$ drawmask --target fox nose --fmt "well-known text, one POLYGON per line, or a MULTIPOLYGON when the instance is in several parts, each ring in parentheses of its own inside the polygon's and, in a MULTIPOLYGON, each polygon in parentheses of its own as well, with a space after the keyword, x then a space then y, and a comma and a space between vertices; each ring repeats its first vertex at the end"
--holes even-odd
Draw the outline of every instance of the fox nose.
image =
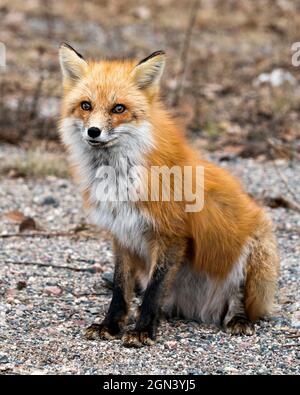
POLYGON ((92 138, 96 138, 100 136, 101 132, 101 130, 99 128, 95 127, 90 127, 87 132, 88 136, 92 138))

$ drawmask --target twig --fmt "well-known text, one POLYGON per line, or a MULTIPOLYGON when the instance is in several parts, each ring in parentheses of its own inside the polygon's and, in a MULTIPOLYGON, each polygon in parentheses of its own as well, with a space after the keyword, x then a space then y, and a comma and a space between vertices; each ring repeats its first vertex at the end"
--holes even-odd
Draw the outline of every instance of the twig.
POLYGON ((177 106, 181 97, 184 83, 186 75, 188 60, 189 52, 191 41, 193 30, 196 22, 198 10, 200 5, 200 0, 195 0, 191 8, 188 24, 183 43, 180 57, 179 66, 175 80, 176 85, 175 86, 174 93, 172 101, 172 106, 177 106))
POLYGON ((266 196, 265 196, 261 199, 263 204, 268 206, 271 208, 276 208, 281 207, 286 208, 297 211, 299 209, 295 205, 294 201, 289 198, 279 195, 274 197, 266 196))
POLYGON ((44 0, 43 5, 44 12, 43 12, 47 25, 47 35, 49 39, 52 39, 54 34, 54 22, 53 13, 54 13, 52 5, 54 3, 48 0, 44 0))
MULTIPOLYGON (((278 166, 272 153, 271 154, 271 159, 275 170, 278 176, 284 184, 287 190, 294 200, 291 201, 291 203, 294 207, 294 209, 300 212, 300 203, 297 202, 298 198, 296 194, 290 186, 287 179, 286 178, 281 172, 278 166)), ((268 142, 271 147, 271 148, 276 149, 273 147, 276 147, 272 140, 268 138, 268 142)))
POLYGON ((286 337, 291 339, 298 338, 300 337, 300 334, 296 334, 287 336, 286 337))
MULTIPOLYGON (((287 190, 293 198, 294 199, 297 199, 297 197, 294 191, 290 187, 286 178, 281 172, 276 163, 274 159, 273 158, 272 162, 274 166, 275 170, 277 174, 284 184, 287 190)), ((291 203, 297 211, 300 211, 300 204, 298 204, 298 202, 294 200, 293 200, 289 203, 291 203)))
POLYGON ((63 265, 59 266, 59 265, 48 264, 39 262, 32 262, 12 261, 4 261, 4 264, 23 265, 27 266, 28 265, 32 265, 40 267, 50 267, 56 269, 65 270, 69 270, 77 272, 86 272, 93 273, 97 271, 93 268, 79 268, 71 266, 63 265))
POLYGON ((87 293, 71 293, 74 297, 78 298, 82 297, 86 297, 103 296, 110 296, 111 292, 89 292, 91 293, 85 292, 87 293))
POLYGON ((41 73, 37 82, 33 97, 32 99, 30 111, 28 117, 28 121, 30 122, 37 118, 38 112, 38 108, 41 96, 42 88, 44 81, 44 75, 42 74, 41 73))
POLYGON ((0 234, 0 238, 11 238, 16 237, 23 238, 44 237, 44 238, 61 237, 74 237, 72 236, 81 237, 91 237, 88 235, 84 234, 80 234, 80 232, 76 232, 72 231, 73 232, 48 232, 50 233, 44 232, 24 233, 18 233, 0 234))
POLYGON ((300 347, 300 343, 292 343, 290 344, 286 344, 282 346, 284 347, 300 347))
POLYGON ((4 82, 1 78, 0 85, 0 119, 1 121, 4 120, 4 112, 5 114, 4 105, 4 92, 5 88, 4 86, 4 82))

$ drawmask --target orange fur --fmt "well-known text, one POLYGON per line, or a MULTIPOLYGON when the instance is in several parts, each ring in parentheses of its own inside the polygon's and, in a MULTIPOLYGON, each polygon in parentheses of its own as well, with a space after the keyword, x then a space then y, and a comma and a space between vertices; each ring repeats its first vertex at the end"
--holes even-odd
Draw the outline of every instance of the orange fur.
MULTIPOLYGON (((120 124, 133 123, 138 127, 143 121, 149 122, 154 143, 152 150, 145 156, 145 163, 150 172, 151 166, 179 166, 182 170, 184 166, 202 166, 204 170, 204 207, 200 212, 187 213, 184 208, 187 201, 178 202, 173 199, 169 202, 156 201, 137 202, 136 205, 148 215, 156 225, 157 232, 164 237, 189 239, 192 243, 192 257, 195 270, 206 273, 218 281, 226 279, 241 255, 245 244, 250 240, 254 248, 247 265, 246 308, 251 318, 256 319, 269 311, 272 303, 278 271, 278 262, 275 243, 271 232, 266 224, 264 212, 242 189, 239 182, 226 171, 211 163, 199 158, 198 153, 191 148, 162 104, 155 86, 150 89, 139 89, 135 80, 136 76, 132 72, 137 62, 131 61, 88 61, 77 82, 65 78, 62 118, 74 116, 84 121, 87 125, 96 119, 103 125, 109 125, 114 128, 120 124), (125 104, 127 109, 125 113, 119 115, 111 114, 110 109, 115 102, 125 104), (79 103, 84 100, 90 100, 94 106, 92 114, 82 111, 79 103), (262 306, 258 305, 261 297, 263 299, 262 306)), ((90 207, 89 193, 87 189, 83 193, 86 207, 90 207)), ((74 163, 72 168, 75 172, 78 164, 74 163)), ((193 187, 197 183, 193 177, 193 187)), ((174 188, 174 181, 170 185, 174 188)))

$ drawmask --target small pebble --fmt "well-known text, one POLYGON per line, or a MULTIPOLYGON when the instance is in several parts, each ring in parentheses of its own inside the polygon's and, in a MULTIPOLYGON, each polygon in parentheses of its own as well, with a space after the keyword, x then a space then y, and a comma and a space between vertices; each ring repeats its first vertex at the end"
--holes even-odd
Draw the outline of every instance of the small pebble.
POLYGON ((58 200, 51 196, 49 196, 45 197, 41 202, 41 205, 50 206, 52 206, 56 208, 59 207, 59 203, 58 200))
POLYGON ((56 286, 48 286, 44 288, 45 292, 50 295, 57 296, 58 296, 62 293, 62 289, 60 287, 56 286))

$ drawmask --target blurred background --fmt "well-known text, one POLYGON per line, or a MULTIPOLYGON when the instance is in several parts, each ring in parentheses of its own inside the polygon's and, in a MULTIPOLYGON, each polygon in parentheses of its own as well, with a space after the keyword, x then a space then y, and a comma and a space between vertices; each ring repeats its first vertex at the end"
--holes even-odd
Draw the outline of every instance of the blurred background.
POLYGON ((56 126, 60 108, 61 80, 57 54, 60 41, 68 42, 86 57, 122 57, 135 56, 141 58, 158 49, 165 49, 169 58, 163 81, 163 94, 167 104, 186 129, 188 137, 200 148, 214 152, 221 151, 224 158, 235 156, 259 158, 270 158, 271 153, 289 160, 299 153, 300 73, 291 63, 291 45, 299 40, 300 3, 292 0, 146 0, 142 1, 122 0, 53 1, 49 0, 0 0, 0 41, 6 45, 7 57, 7 68, 0 71, 0 144, 25 150, 26 154, 10 150, 10 159, 0 163, 0 172, 14 176, 43 172, 64 175, 65 169, 61 162, 59 168, 50 168, 58 165, 53 155, 60 151, 56 126), (38 155, 39 150, 46 150, 46 159, 42 165, 38 155), (31 165, 38 160, 39 164, 34 170, 31 165))
POLYGON ((300 304, 300 68, 300 53, 294 43, 300 42, 300 1, 290 0, 41 0, 0 0, 0 337, 1 341, 0 372, 23 374, 104 374, 144 373, 167 374, 299 374, 300 304), (266 208, 274 223, 281 257, 281 271, 277 296, 278 307, 271 320, 258 324, 257 335, 246 339, 226 336, 215 326, 201 326, 185 321, 162 323, 159 344, 150 349, 124 351, 120 341, 105 343, 86 342, 82 335, 83 328, 104 316, 110 300, 114 263, 109 234, 89 225, 78 191, 69 177, 66 156, 57 134, 62 88, 58 56, 59 44, 63 41, 70 44, 86 57, 136 57, 142 59, 156 50, 164 49, 168 56, 162 89, 163 100, 182 126, 193 146, 210 159, 229 170, 241 179, 247 192, 266 208), (6 68, 2 67, 3 43, 6 48, 6 68))

